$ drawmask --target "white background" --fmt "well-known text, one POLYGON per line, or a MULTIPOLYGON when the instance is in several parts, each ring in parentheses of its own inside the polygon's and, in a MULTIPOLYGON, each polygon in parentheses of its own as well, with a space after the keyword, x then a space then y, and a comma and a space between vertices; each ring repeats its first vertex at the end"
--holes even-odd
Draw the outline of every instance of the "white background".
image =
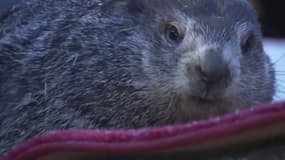
POLYGON ((276 102, 277 101, 285 101, 285 38, 284 40, 278 39, 265 39, 264 42, 264 48, 267 53, 271 58, 273 63, 275 63, 276 76, 277 82, 277 90, 274 98, 276 102))

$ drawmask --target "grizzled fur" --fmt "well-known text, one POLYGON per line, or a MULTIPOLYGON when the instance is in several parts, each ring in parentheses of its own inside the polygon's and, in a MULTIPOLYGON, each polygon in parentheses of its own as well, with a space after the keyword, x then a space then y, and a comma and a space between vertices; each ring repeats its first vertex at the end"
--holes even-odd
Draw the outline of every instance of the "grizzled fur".
POLYGON ((241 108, 271 101, 274 90, 274 74, 270 61, 262 50, 260 30, 253 11, 245 1, 240 0, 105 0, 25 0, 22 4, 18 5, 1 17, 0 26, 0 154, 17 144, 37 134, 56 129, 79 128, 83 129, 104 128, 136 128, 197 119, 233 111, 237 108, 241 108), (221 100, 204 102, 192 99, 190 95, 201 96, 199 92, 203 90, 203 86, 197 79, 195 72, 183 70, 194 66, 195 58, 199 57, 203 59, 203 48, 210 48, 219 50, 228 65, 230 75, 227 79, 229 86, 225 87, 220 84, 208 98, 212 100, 216 92, 221 97, 220 88, 230 93, 221 100), (169 21, 175 21, 186 29, 185 37, 181 44, 168 43, 164 34, 165 24, 169 21), (246 35, 253 33, 254 39, 249 50, 242 53, 241 44, 246 35))

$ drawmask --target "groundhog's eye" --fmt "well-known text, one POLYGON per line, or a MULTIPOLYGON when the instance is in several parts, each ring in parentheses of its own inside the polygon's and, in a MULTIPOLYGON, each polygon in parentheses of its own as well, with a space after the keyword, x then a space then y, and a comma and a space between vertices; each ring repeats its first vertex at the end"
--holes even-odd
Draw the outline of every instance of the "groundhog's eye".
POLYGON ((184 37, 182 30, 176 25, 174 24, 168 24, 165 29, 165 36, 168 41, 172 43, 178 43, 182 41, 184 37))
POLYGON ((246 37, 242 42, 241 46, 242 52, 245 56, 246 55, 256 46, 257 42, 258 44, 256 36, 252 33, 249 33, 247 37, 246 35, 246 37))

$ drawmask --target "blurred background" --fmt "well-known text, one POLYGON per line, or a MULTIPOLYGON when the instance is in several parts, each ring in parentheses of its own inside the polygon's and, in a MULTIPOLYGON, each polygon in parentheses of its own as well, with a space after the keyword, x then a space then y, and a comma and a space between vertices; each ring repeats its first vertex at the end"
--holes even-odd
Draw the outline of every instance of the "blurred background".
MULTIPOLYGON (((256 10, 260 21, 262 25, 262 29, 264 37, 264 45, 265 51, 269 54, 271 58, 274 63, 276 71, 277 87, 277 91, 275 97, 274 97, 276 101, 285 100, 285 6, 283 5, 283 1, 279 0, 272 1, 268 0, 247 0, 252 3, 256 10)), ((0 19, 2 13, 10 7, 15 4, 19 3, 22 0, 0 0, 0 19)))
POLYGON ((261 0, 249 0, 255 7, 257 11, 259 18, 262 24, 263 32, 266 37, 283 38, 285 37, 285 18, 282 16, 285 16, 285 6, 282 4, 284 3, 283 1, 279 1, 261 0))

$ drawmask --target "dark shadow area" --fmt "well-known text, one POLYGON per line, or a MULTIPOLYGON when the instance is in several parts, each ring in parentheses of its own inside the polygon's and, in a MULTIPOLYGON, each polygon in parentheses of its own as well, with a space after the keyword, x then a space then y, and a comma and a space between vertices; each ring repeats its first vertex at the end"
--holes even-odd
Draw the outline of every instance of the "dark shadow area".
POLYGON ((261 15, 262 16, 261 19, 264 35, 264 36, 269 37, 279 38, 283 37, 284 39, 285 35, 285 20, 284 15, 285 17, 285 11, 283 3, 285 2, 281 1, 274 1, 264 0, 260 0, 256 2, 258 2, 260 3, 261 15))

